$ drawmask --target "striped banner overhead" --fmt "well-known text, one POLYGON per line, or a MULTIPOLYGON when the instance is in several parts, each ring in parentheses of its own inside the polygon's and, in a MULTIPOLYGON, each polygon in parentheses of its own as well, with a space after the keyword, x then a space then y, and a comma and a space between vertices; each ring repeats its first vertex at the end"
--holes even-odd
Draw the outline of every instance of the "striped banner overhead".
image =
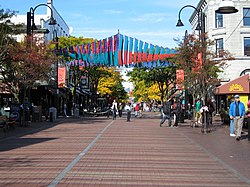
POLYGON ((118 56, 119 42, 119 38, 120 40, 119 35, 120 34, 118 34, 114 36, 114 66, 118 66, 119 62, 119 58, 118 60, 119 57, 118 56))
POLYGON ((124 57, 123 55, 124 62, 123 60, 124 64, 124 65, 128 65, 128 38, 126 35, 124 38, 124 57))
POLYGON ((138 57, 137 62, 142 62, 142 58, 143 46, 143 41, 141 41, 139 42, 139 46, 138 57))
POLYGON ((129 65, 132 64, 132 58, 133 44, 133 39, 134 38, 130 37, 129 44, 129 58, 128 63, 129 65))
POLYGON ((123 66, 123 60, 124 62, 123 57, 123 41, 124 43, 123 35, 119 34, 118 37, 119 37, 118 52, 118 60, 119 66, 123 66))
POLYGON ((109 53, 108 55, 108 45, 107 38, 103 40, 104 46, 104 52, 103 50, 104 54, 104 65, 108 65, 109 64, 108 57, 109 53))
POLYGON ((138 54, 138 39, 135 39, 134 48, 134 55, 133 62, 136 63, 137 62, 138 54))
POLYGON ((109 52, 108 59, 108 63, 109 61, 108 65, 110 66, 114 66, 113 59, 113 41, 112 37, 109 37, 108 40, 108 54, 109 52))
POLYGON ((168 66, 168 58, 172 57, 176 52, 174 49, 165 48, 157 46, 152 45, 142 41, 135 38, 129 37, 119 33, 109 37, 98 41, 94 41, 90 43, 79 45, 69 47, 69 51, 67 48, 61 49, 61 55, 74 59, 66 64, 73 65, 86 66, 95 64, 109 66, 135 66, 139 67, 146 66, 144 67, 168 66))

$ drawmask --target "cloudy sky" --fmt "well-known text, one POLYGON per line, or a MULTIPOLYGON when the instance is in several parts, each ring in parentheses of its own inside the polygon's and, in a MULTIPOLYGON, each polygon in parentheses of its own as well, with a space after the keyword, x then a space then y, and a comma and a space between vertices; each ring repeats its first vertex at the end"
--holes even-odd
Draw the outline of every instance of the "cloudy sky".
MULTIPOLYGON (((172 48, 177 46, 176 42, 172 39, 177 38, 182 38, 186 30, 190 31, 190 24, 188 21, 194 9, 188 8, 182 9, 181 18, 185 26, 186 27, 176 27, 176 23, 178 18, 178 13, 181 8, 187 4, 197 6, 199 0, 177 0, 173 1, 165 0, 53 0, 53 4, 59 13, 69 26, 73 28, 71 35, 78 37, 80 36, 101 39, 117 34, 118 30, 122 34, 156 45, 172 48)), ((42 3, 46 3, 46 0, 0 0, 0 8, 19 11, 19 14, 25 14, 30 8, 42 3)), ((36 14, 45 13, 46 8, 39 7, 39 12, 37 8, 36 14)))

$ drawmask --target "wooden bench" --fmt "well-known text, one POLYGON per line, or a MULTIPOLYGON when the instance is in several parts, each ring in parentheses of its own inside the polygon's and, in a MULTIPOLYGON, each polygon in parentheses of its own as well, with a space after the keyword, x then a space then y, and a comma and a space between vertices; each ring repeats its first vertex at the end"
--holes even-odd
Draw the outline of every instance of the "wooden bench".
POLYGON ((12 128, 15 128, 15 121, 8 120, 10 119, 6 116, 0 116, 0 128, 3 128, 4 133, 5 132, 12 128))

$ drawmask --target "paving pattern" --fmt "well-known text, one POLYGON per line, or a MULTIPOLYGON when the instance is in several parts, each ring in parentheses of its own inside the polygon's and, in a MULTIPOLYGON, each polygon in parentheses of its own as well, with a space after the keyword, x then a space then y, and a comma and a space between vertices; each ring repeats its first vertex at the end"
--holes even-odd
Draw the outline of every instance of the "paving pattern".
MULTIPOLYGON (((132 186, 141 187, 148 186, 152 187, 171 186, 206 186, 223 187, 250 186, 248 173, 250 164, 249 159, 245 161, 246 165, 239 168, 226 164, 227 160, 223 158, 223 155, 216 156, 217 151, 206 147, 209 143, 204 144, 210 135, 201 135, 199 131, 185 126, 177 128, 159 127, 159 119, 134 119, 130 122, 127 122, 123 119, 112 120, 104 118, 95 118, 87 120, 83 119, 68 121, 22 136, 14 136, 0 141, 0 187, 5 186, 11 187, 46 186, 70 187, 81 186, 95 187, 114 186, 132 186)), ((244 139, 243 146, 248 155, 250 154, 249 145, 244 139)), ((230 139, 218 129, 217 133, 222 133, 225 138, 230 139)))

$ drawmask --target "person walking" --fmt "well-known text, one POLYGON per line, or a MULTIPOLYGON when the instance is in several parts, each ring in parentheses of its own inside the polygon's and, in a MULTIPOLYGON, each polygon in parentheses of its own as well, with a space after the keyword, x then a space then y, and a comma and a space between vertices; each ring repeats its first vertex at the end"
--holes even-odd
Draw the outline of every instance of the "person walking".
MULTIPOLYGON (((236 136, 234 130, 234 120, 232 119, 230 119, 230 135, 231 137, 235 137, 236 136)), ((234 102, 234 98, 232 98, 231 101, 232 104, 234 102)))
POLYGON ((248 131, 248 141, 250 141, 250 98, 247 104, 248 108, 247 113, 247 115, 248 119, 247 117, 248 131))
POLYGON ((230 104, 229 115, 231 120, 232 118, 234 122, 234 128, 237 142, 238 141, 239 141, 241 137, 241 133, 244 119, 245 113, 245 108, 244 104, 240 101, 240 96, 238 95, 234 95, 235 101, 230 104))
POLYGON ((125 107, 124 108, 127 113, 127 122, 129 122, 131 117, 131 107, 129 103, 126 103, 125 107))
POLYGON ((118 110, 119 117, 122 117, 123 104, 121 103, 119 103, 118 110))
POLYGON ((171 124, 172 119, 171 116, 172 109, 171 108, 171 98, 170 98, 165 102, 163 103, 162 114, 162 119, 160 123, 160 127, 162 127, 162 124, 166 121, 164 120, 168 119, 168 125, 169 127, 173 127, 171 124))
POLYGON ((201 103, 199 99, 198 99, 196 103, 195 104, 195 120, 194 127, 198 127, 200 123, 200 126, 202 124, 201 121, 202 116, 201 113, 201 103))
POLYGON ((112 104, 112 107, 111 108, 113 112, 113 120, 117 119, 116 118, 116 113, 118 110, 117 103, 115 99, 112 104))

